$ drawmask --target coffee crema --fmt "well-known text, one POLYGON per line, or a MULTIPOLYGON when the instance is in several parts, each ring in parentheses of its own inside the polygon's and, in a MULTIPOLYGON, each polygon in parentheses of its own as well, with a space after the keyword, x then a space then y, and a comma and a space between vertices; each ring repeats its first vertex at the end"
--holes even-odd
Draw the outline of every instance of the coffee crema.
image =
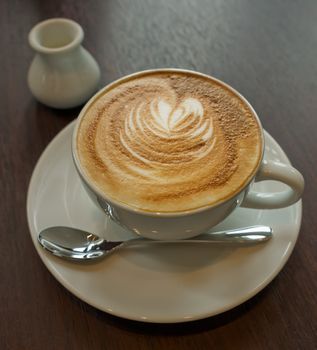
POLYGON ((262 153, 262 137, 259 122, 245 102, 222 84, 211 78, 190 72, 168 71, 144 72, 144 73, 124 79, 105 89, 103 93, 90 104, 80 122, 77 135, 77 152, 81 167, 84 173, 97 188, 108 198, 136 209, 153 212, 176 212, 192 210, 207 206, 213 206, 237 193, 252 179, 261 159, 262 153))

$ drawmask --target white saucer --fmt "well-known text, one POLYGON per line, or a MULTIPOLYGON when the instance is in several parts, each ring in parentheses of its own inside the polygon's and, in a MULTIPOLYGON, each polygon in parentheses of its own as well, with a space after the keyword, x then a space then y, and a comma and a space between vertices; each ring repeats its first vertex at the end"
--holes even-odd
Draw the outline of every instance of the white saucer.
MULTIPOLYGON (((101 210, 91 202, 81 185, 71 159, 71 135, 75 123, 71 123, 57 135, 43 153, 36 166, 30 183, 27 202, 27 214, 32 240, 42 260, 49 270, 62 285, 79 298, 100 310, 129 319, 148 322, 172 323, 199 319, 218 314, 239 305, 263 289, 280 271, 288 259, 295 245, 301 222, 301 202, 287 208, 276 210, 259 210, 239 208, 217 228, 226 228, 259 224, 269 224, 274 230, 274 238, 264 245, 236 248, 217 245, 158 245, 141 248, 128 248, 119 251, 101 261, 87 265, 69 262, 53 256, 41 248, 37 241, 37 233, 46 226, 65 225, 89 230, 110 239, 126 238, 131 235, 107 219, 101 210)), ((265 133, 266 143, 265 158, 289 162, 285 154, 273 138, 265 133)), ((257 189, 272 191, 284 189, 284 185, 268 181, 256 184, 257 189)))

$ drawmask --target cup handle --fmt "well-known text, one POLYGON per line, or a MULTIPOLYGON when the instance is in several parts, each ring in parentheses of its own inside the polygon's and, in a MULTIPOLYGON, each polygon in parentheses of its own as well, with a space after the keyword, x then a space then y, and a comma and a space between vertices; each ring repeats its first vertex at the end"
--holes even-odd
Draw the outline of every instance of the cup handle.
POLYGON ((254 191, 249 191, 241 204, 241 207, 260 209, 273 209, 282 208, 293 204, 300 199, 304 189, 304 179, 300 172, 291 166, 279 162, 271 161, 264 161, 263 161, 255 179, 256 182, 260 181, 269 180, 279 181, 289 186, 290 188, 284 191, 275 193, 260 192, 254 191))

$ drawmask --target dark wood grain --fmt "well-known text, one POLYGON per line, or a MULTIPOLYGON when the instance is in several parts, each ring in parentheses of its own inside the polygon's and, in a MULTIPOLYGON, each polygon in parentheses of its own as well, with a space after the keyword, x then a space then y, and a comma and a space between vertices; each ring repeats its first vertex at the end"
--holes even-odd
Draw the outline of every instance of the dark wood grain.
POLYGON ((210 349, 317 349, 317 344, 317 203, 316 169, 317 149, 317 4, 316 0, 296 1, 250 1, 246 0, 210 1, 179 0, 95 1, 73 0, 28 1, 9 0, 0 2, 0 37, 1 43, 0 66, 0 156, 1 162, 0 241, 1 245, 0 264, 0 349, 210 349), (265 128, 278 140, 296 167, 302 171, 306 180, 302 229, 297 245, 288 263, 275 280, 257 296, 235 309, 218 316, 192 323, 175 325, 152 325, 128 321, 100 312, 75 298, 53 278, 41 262, 30 240, 26 218, 26 197, 29 179, 38 157, 55 134, 77 116, 79 109, 60 111, 50 109, 36 102, 27 88, 26 75, 33 53, 27 44, 27 33, 40 20, 57 16, 71 18, 79 22, 85 30, 85 45, 97 59, 102 69, 102 83, 105 84, 125 74, 148 68, 167 67, 189 68, 213 75, 229 83, 247 97, 258 112, 265 128))

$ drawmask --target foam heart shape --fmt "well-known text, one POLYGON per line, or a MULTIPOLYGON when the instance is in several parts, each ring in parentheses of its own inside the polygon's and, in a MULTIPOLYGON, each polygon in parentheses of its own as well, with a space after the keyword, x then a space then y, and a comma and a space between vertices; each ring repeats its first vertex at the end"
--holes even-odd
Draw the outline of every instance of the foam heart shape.
POLYGON ((188 98, 181 102, 177 108, 173 108, 169 103, 161 99, 153 100, 151 103, 150 108, 152 116, 157 124, 168 133, 176 129, 184 123, 185 120, 191 116, 201 119, 204 112, 202 104, 196 99, 192 98, 188 98))

